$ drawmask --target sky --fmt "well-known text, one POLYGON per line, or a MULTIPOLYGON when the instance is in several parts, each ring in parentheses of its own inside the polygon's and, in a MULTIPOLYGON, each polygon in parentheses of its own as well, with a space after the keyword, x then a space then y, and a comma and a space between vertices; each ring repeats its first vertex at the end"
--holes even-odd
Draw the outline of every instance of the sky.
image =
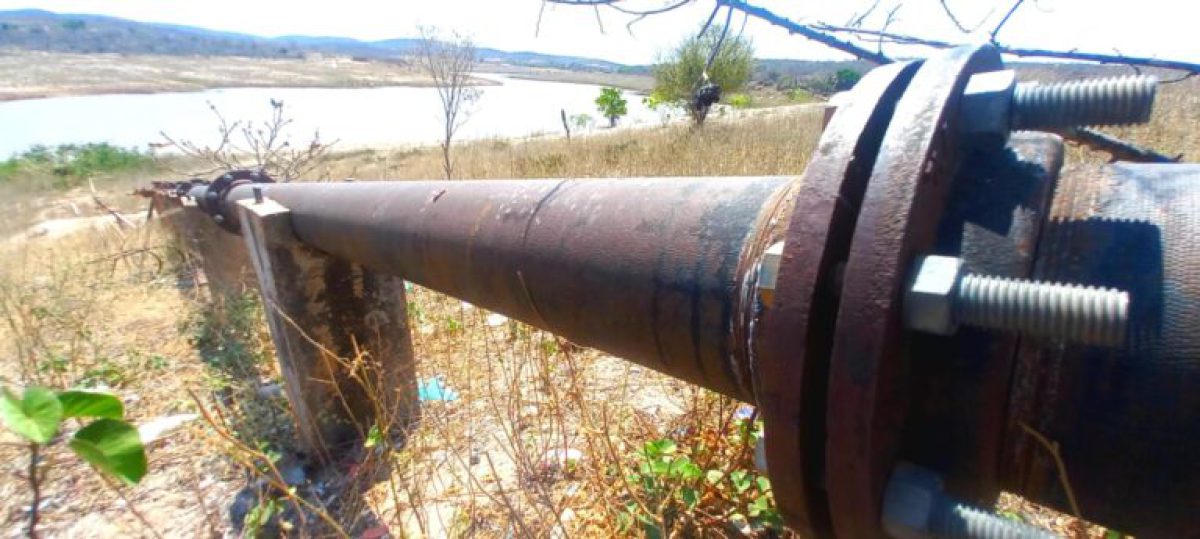
MULTIPOLYGON (((143 21, 180 24, 266 36, 295 35, 341 36, 369 40, 414 36, 416 25, 429 25, 471 36, 479 45, 494 48, 592 57, 630 64, 646 64, 700 27, 715 6, 712 0, 696 0, 677 10, 646 18, 626 28, 632 17, 611 10, 548 4, 535 0, 339 0, 334 2, 279 0, 0 0, 0 9, 36 8, 65 13, 103 14, 143 21)), ((1007 45, 1144 56, 1200 62, 1200 2, 1193 0, 1027 0, 1006 25, 998 38, 1007 45)), ((899 5, 889 30, 958 42, 982 41, 1012 4, 1012 0, 943 0, 964 26, 981 28, 966 36, 953 26, 938 0, 878 0, 878 7, 868 14, 863 26, 879 28, 891 7, 899 5)), ((759 58, 839 59, 847 56, 752 18, 744 24, 740 14, 734 14, 731 26, 753 41, 759 58)), ((876 0, 749 0, 754 4, 794 20, 843 24, 867 11, 876 0)), ((664 5, 669 0, 626 0, 621 4, 631 9, 647 9, 664 5)), ((912 52, 890 49, 901 55, 912 52)))

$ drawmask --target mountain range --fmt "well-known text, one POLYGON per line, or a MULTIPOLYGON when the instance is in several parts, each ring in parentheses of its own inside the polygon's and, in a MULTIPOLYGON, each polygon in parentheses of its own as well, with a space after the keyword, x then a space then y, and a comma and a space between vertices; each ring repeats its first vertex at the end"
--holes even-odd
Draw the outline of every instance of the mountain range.
MULTIPOLYGON (((315 53, 342 55, 374 60, 403 61, 419 42, 417 38, 401 38, 373 41, 364 41, 345 37, 299 36, 264 37, 181 25, 142 22, 107 16, 84 14, 63 14, 37 9, 0 11, 0 51, 5 48, 54 52, 232 56, 276 58, 296 58, 315 53)), ((630 66, 600 59, 478 47, 480 61, 486 63, 605 72, 643 72, 647 66, 630 66)))

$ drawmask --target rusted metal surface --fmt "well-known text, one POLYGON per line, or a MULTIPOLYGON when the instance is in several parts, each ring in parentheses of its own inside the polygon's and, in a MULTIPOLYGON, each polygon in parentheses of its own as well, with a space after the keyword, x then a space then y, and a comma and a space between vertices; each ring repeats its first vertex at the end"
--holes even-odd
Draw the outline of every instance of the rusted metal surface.
POLYGON ((1085 518, 1140 537, 1193 537, 1200 528, 1200 394, 1200 333, 1196 327, 1200 305, 1200 274, 1195 267, 1200 251, 1200 165, 1146 165, 1120 164, 1107 167, 1101 174, 1073 174, 1065 178, 1039 249, 1035 278, 1075 281, 1130 290, 1132 328, 1127 346, 1117 350, 1073 345, 1059 346, 1031 339, 1023 339, 1010 399, 1004 477, 1007 488, 1068 513, 1074 512, 1066 484, 1085 518), (1064 471, 1046 446, 1033 432, 1058 446, 1064 471))
POLYGON ((762 312, 754 358, 757 402, 766 426, 765 448, 777 504, 790 525, 804 536, 821 536, 829 533, 828 508, 820 481, 824 464, 824 403, 827 361, 832 342, 832 322, 837 303, 832 284, 837 264, 845 260, 856 215, 876 153, 894 105, 915 70, 917 64, 896 64, 871 71, 844 101, 825 130, 817 150, 796 190, 789 196, 792 209, 777 281, 787 285, 778 288, 771 306, 762 312))
MULTIPOLYGON (((762 236, 789 184, 788 178, 682 178, 668 179, 383 182, 265 185, 262 192, 292 210, 295 234, 309 246, 384 273, 392 274, 557 333, 582 345, 597 348, 744 401, 754 402, 745 342, 744 313, 753 282, 746 276, 767 244, 762 236)), ((229 193, 232 201, 251 198, 250 186, 240 186, 229 193)))
POLYGON ((826 484, 834 530, 841 537, 876 537, 882 535, 879 519, 883 490, 894 464, 905 418, 907 368, 899 304, 913 257, 934 247, 937 228, 958 162, 957 103, 970 74, 1001 68, 999 53, 989 47, 960 48, 930 59, 920 67, 897 104, 874 165, 847 260, 831 359, 827 408, 826 484))
MULTIPOLYGON (((1015 334, 964 328, 949 338, 911 332, 909 353, 911 402, 900 453, 905 460, 941 471, 948 489, 959 497, 987 506, 994 502, 1000 491, 1000 471, 1009 391, 1018 339, 1015 334)), ((972 151, 957 174, 949 202, 939 226, 938 239, 932 251, 946 255, 958 255, 973 272, 1014 277, 1030 277, 1043 224, 1047 216, 1063 159, 1063 142, 1058 136, 1043 133, 1013 132, 1006 151, 972 151)))

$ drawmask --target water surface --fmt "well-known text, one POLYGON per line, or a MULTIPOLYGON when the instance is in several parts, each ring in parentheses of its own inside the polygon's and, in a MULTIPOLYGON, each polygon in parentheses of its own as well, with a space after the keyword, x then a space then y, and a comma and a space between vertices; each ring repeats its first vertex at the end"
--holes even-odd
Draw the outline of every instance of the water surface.
MULTIPOLYGON (((143 148, 149 143, 162 141, 160 131, 207 146, 219 142, 216 118, 207 105, 210 101, 228 121, 268 119, 271 99, 284 102, 286 115, 295 120, 289 131, 294 143, 306 143, 318 127, 323 141, 338 140, 338 148, 437 143, 442 133, 442 110, 435 88, 388 87, 361 89, 256 88, 219 89, 182 93, 97 95, 0 102, 0 159, 36 144, 51 145, 70 143, 103 142, 143 148)), ((594 102, 601 87, 592 85, 523 80, 488 74, 500 85, 481 87, 481 95, 459 133, 460 138, 516 137, 561 132, 560 108, 570 115, 585 113, 595 118, 597 124, 606 124, 596 110, 594 102)), ((621 123, 635 124, 655 121, 657 116, 641 103, 641 97, 627 92, 629 114, 621 123)))

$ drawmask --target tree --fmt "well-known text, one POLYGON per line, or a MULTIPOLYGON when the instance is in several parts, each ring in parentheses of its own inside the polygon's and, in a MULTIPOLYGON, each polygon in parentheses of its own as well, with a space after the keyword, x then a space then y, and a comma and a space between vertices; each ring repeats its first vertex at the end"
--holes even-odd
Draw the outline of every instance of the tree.
POLYGON ((443 156, 443 167, 447 180, 453 176, 453 161, 451 155, 451 145, 458 130, 466 121, 470 113, 469 106, 479 98, 479 89, 474 86, 471 74, 478 65, 478 54, 473 42, 468 38, 454 33, 447 39, 442 39, 435 28, 423 26, 419 28, 420 37, 416 52, 417 63, 430 77, 438 93, 442 105, 443 121, 443 135, 440 145, 443 156))
POLYGON ((655 84, 654 95, 660 100, 678 105, 688 110, 694 122, 698 125, 702 124, 707 114, 710 103, 696 103, 694 98, 699 90, 708 83, 716 87, 718 97, 721 93, 727 95, 742 90, 752 74, 754 49, 749 40, 737 35, 728 35, 722 25, 711 25, 699 34, 688 37, 666 56, 661 58, 654 68, 655 84))
POLYGON ((595 101, 598 111, 610 121, 610 127, 615 127, 617 119, 627 114, 627 100, 623 97, 623 93, 619 89, 610 87, 604 87, 595 101))
POLYGON ((860 73, 851 69, 839 69, 833 76, 833 87, 835 91, 847 91, 854 87, 862 77, 860 73))

